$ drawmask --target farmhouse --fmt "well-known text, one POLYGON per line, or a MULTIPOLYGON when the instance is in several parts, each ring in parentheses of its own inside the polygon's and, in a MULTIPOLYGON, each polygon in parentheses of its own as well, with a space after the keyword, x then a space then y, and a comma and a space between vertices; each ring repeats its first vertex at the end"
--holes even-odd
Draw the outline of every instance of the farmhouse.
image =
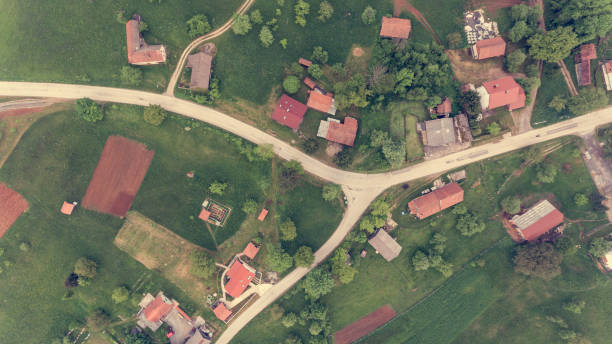
POLYGON ((433 108, 433 113, 440 115, 446 115, 450 114, 452 110, 452 106, 450 98, 446 97, 445 97, 441 103, 433 108))
POLYGON ((427 194, 419 197, 409 202, 408 206, 410 213, 414 214, 417 218, 422 219, 426 218, 463 201, 464 197, 464 191, 457 183, 452 182, 427 194))
POLYGON ((251 282, 255 276, 255 269, 244 263, 240 259, 235 259, 229 269, 226 273, 225 276, 228 280, 224 287, 226 292, 231 296, 235 298, 239 297, 248 287, 251 282))
POLYGON ((126 33, 127 45, 128 63, 136 65, 147 65, 164 63, 166 60, 166 48, 162 45, 148 45, 142 36, 139 29, 139 25, 141 21, 141 17, 137 14, 135 14, 132 19, 126 23, 126 33))
POLYGON ((213 311, 216 317, 220 320, 224 322, 228 321, 232 314, 231 310, 227 308, 227 306, 222 302, 218 302, 217 304, 213 306, 213 311))
POLYGON ((602 65, 602 77, 607 91, 612 91, 612 60, 611 60, 609 61, 608 61, 602 65))
POLYGON ((257 254, 260 248, 261 247, 257 246, 251 242, 249 242, 243 251, 243 255, 247 257, 252 260, 257 254))
POLYGON ((306 105, 303 104, 292 98, 287 95, 283 94, 278 102, 272 115, 272 119, 282 125, 286 126, 290 128, 294 131, 297 131, 299 127, 302 122, 307 109, 306 105))
POLYGON ((188 56, 186 66, 187 68, 191 68, 191 74, 189 88, 193 90, 208 90, 209 86, 211 71, 213 56, 205 52, 201 51, 199 52, 188 56))
POLYGON ((463 113, 452 118, 443 118, 417 123, 417 132, 421 133, 423 144, 426 157, 437 157, 465 149, 471 146, 472 137, 467 118, 463 113))
POLYGON ((358 121, 354 118, 346 116, 343 123, 340 123, 340 120, 329 118, 325 121, 321 120, 317 135, 318 136, 324 138, 329 141, 338 143, 352 147, 357 133, 358 125, 358 121))
POLYGON ((592 83, 591 76, 591 67, 590 60, 597 58, 595 47, 593 43, 581 45, 578 50, 574 55, 575 63, 575 70, 577 79, 579 86, 589 85, 592 83))
POLYGON ((473 57, 478 60, 481 60, 505 55, 506 43, 501 37, 496 37, 477 41, 476 43, 471 46, 471 52, 473 57))
POLYGON ((307 104, 308 107, 315 110, 333 115, 335 115, 336 111, 335 101, 332 94, 328 93, 324 93, 317 89, 309 92, 309 96, 307 104))
POLYGON ((539 238, 539 237, 562 224, 564 220, 564 215, 547 200, 542 200, 522 214, 514 216, 510 221, 515 229, 524 240, 533 241, 539 238))
POLYGON ((496 80, 484 82, 482 86, 477 88, 476 90, 480 96, 482 109, 487 110, 494 109, 505 105, 509 111, 524 107, 526 99, 525 93, 522 87, 510 75, 496 80))
POLYGON ((380 32, 380 37, 399 39, 408 39, 409 35, 411 31, 411 22, 409 19, 395 18, 382 17, 382 24, 380 32))
POLYGON ((368 241, 369 244, 376 249, 377 253, 381 254, 386 261, 391 261, 397 257, 403 248, 383 229, 379 229, 368 241))

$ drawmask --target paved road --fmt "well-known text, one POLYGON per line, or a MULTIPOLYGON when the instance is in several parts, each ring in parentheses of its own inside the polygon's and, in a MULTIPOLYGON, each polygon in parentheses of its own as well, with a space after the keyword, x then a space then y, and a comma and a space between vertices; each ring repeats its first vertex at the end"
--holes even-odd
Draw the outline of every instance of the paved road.
POLYGON ((235 18, 239 15, 244 14, 255 1, 256 0, 245 0, 235 13, 224 25, 213 31, 203 36, 197 38, 188 45, 184 50, 171 77, 167 88, 164 94, 172 96, 174 92, 178 79, 181 74, 189 54, 197 47, 206 41, 218 37, 229 29, 230 29, 234 22, 235 18))
POLYGON ((497 142, 475 147, 440 158, 431 160, 399 170, 375 174, 358 173, 343 171, 323 163, 303 153, 289 144, 216 110, 170 96, 150 93, 141 91, 78 85, 41 83, 0 82, 0 95, 9 96, 48 97, 73 99, 87 97, 95 100, 140 105, 158 104, 170 111, 208 123, 233 133, 257 144, 272 144, 276 154, 285 159, 299 161, 306 171, 321 178, 341 185, 348 199, 348 206, 341 222, 333 234, 315 254, 315 261, 310 268, 297 268, 264 294, 230 324, 215 343, 227 343, 253 318, 287 291, 305 275, 309 270, 324 260, 338 246, 373 200, 383 191, 391 186, 449 170, 531 145, 567 135, 583 135, 594 131, 595 127, 612 122, 612 107, 593 112, 576 118, 514 136, 507 136, 497 142))

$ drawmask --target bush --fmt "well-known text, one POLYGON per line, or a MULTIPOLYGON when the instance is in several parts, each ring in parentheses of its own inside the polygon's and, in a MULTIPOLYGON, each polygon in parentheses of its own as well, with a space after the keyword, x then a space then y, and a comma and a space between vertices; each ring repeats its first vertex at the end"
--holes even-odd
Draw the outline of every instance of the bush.
POLYGON ((457 222, 456 226, 462 235, 470 237, 485 230, 486 227, 484 222, 469 212, 465 214, 460 216, 457 222))
POLYGON ((343 150, 336 154, 336 155, 333 160, 336 165, 341 168, 345 168, 351 165, 353 161, 353 154, 352 154, 350 149, 344 148, 343 150))
POLYGON ((92 100, 88 98, 83 98, 76 101, 75 109, 79 117, 84 120, 90 122, 96 122, 102 120, 104 115, 101 106, 92 100))
POLYGON ((200 250, 196 250, 191 253, 190 257, 190 261, 189 272, 194 276, 202 278, 207 278, 211 276, 215 272, 216 268, 214 260, 205 252, 200 250))
POLYGON ((492 122, 486 127, 487 131, 490 135, 495 136, 499 134, 501 130, 501 128, 497 122, 492 122))
POLYGON ((321 78, 323 75, 322 71, 319 65, 315 63, 312 63, 308 68, 308 72, 313 78, 317 79, 321 79, 321 78))
POLYGON ((258 206, 256 201, 251 199, 250 199, 246 201, 245 202, 242 207, 242 211, 247 214, 253 214, 257 212, 258 206))
POLYGON ((245 35, 250 31, 252 27, 249 16, 244 14, 237 17, 232 25, 232 30, 234 34, 241 35, 245 35))
POLYGON ((133 86, 137 86, 141 84, 143 80, 143 72, 139 69, 134 67, 126 66, 122 66, 120 73, 120 78, 122 83, 133 86))
POLYGON ((115 289, 114 289, 112 293, 112 299, 115 304, 118 304, 126 301, 129 297, 129 293, 126 287, 119 287, 115 289))
POLYGON ((300 81, 297 77, 293 75, 288 75, 283 82, 283 87, 285 91, 289 94, 296 94, 300 87, 300 81))
POLYGON ((585 301, 580 300, 582 301, 574 301, 568 302, 563 305, 563 308, 568 311, 577 314, 581 314, 586 304, 585 301))
POLYGON ((550 164, 541 164, 535 169, 537 170, 537 174, 536 174, 538 181, 542 182, 543 183, 553 183, 558 172, 558 169, 554 166, 550 164))
POLYGON ((259 38, 261 42, 264 47, 268 47, 271 46, 274 41, 274 37, 272 33, 272 32, 268 26, 263 26, 260 31, 259 36, 259 38))
POLYGON ((521 209, 521 202, 519 198, 515 197, 505 197, 501 202, 501 206, 503 210, 509 214, 513 215, 519 213, 521 209))
POLYGON ((295 23, 303 27, 305 27, 306 23, 306 19, 305 16, 309 14, 310 10, 310 4, 302 0, 298 0, 294 8, 295 12, 295 23))
POLYGON ((288 313, 282 316, 281 322, 283 325, 284 326, 288 328, 293 326, 295 325, 297 321, 297 317, 295 313, 288 313))
POLYGON ((210 25, 206 16, 202 14, 198 14, 193 17, 186 22, 188 34, 192 38, 198 37, 203 35, 211 30, 211 25, 210 25))
POLYGON ((97 271, 97 266, 96 262, 84 257, 82 257, 77 260, 75 264, 74 271, 79 277, 92 278, 96 275, 97 271))
POLYGON ((294 261, 296 266, 301 267, 309 267, 314 261, 314 256, 313 252, 311 248, 307 246, 301 246, 296 252, 294 256, 294 261))
POLYGON ((155 126, 159 126, 163 123, 169 113, 159 105, 152 104, 145 108, 143 118, 144 116, 144 121, 155 126))
POLYGON ((574 195, 574 202, 577 206, 581 207, 587 205, 589 202, 589 200, 587 196, 583 194, 579 193, 574 195))
POLYGON ((260 10, 258 8, 250 13, 250 19, 252 23, 257 24, 262 24, 263 22, 263 17, 260 10))
POLYGON ((320 7, 318 12, 319 14, 318 19, 323 22, 331 18, 334 12, 334 8, 332 6, 329 2, 324 0, 320 3, 320 7))
POLYGON ((513 259, 515 271, 527 275, 532 275, 547 280, 549 280, 555 277, 561 273, 560 265, 564 257, 560 253, 556 252, 553 246, 549 243, 542 242, 544 243, 532 244, 518 247, 513 259))
POLYGON ((323 199, 330 202, 333 201, 337 200, 340 195, 342 195, 342 190, 340 186, 335 184, 328 184, 323 187, 323 191, 322 193, 323 199))
POLYGON ((371 7, 372 6, 367 6, 362 13, 361 18, 363 23, 367 25, 373 24, 375 22, 376 18, 376 10, 371 7))
POLYGON ((22 242, 19 246, 20 251, 25 252, 26 252, 30 251, 31 247, 31 245, 27 242, 22 242))
POLYGON ((223 183, 218 181, 214 181, 209 187, 209 192, 213 194, 215 194, 221 196, 223 195, 228 185, 227 183, 223 183))
POLYGON ((314 138, 309 138, 305 140, 304 140, 301 145, 303 150, 308 154, 311 154, 316 152, 319 148, 319 142, 314 138))
POLYGON ((287 220, 280 224, 280 225, 279 229, 281 233, 281 240, 286 241, 293 241, 297 237, 297 233, 295 224, 290 220, 287 220))

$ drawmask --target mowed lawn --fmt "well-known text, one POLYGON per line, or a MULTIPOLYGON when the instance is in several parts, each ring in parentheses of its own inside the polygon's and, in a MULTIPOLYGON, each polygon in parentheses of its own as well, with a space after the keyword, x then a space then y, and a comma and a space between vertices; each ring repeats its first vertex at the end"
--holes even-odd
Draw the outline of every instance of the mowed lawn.
POLYGON ((310 2, 310 14, 306 16, 307 23, 304 28, 296 24, 294 10, 296 0, 284 0, 284 7, 279 7, 276 1, 255 2, 251 10, 260 9, 265 22, 273 18, 278 7, 282 14, 278 22, 279 29, 273 32, 275 42, 268 48, 263 47, 258 37, 262 25, 253 25, 253 29, 245 36, 235 35, 231 32, 217 39, 218 52, 216 56, 214 73, 221 81, 221 92, 226 98, 243 99, 259 104, 265 104, 273 88, 281 83, 285 68, 300 57, 310 58, 314 46, 321 46, 329 52, 329 59, 327 63, 331 65, 337 62, 344 62, 353 44, 369 47, 377 40, 382 15, 392 12, 392 4, 388 1, 373 2, 365 0, 329 0, 334 8, 333 18, 323 23, 316 18, 320 1, 310 2), (361 20, 361 14, 368 4, 377 9, 376 21, 371 25, 364 25, 361 20), (287 38, 287 48, 283 49, 279 43, 282 38, 287 38))
POLYGON ((66 1, 55 2, 28 0, 20 1, 0 0, 0 47, 0 75, 2 80, 70 82, 120 86, 119 73, 121 67, 127 64, 125 26, 116 20, 116 13, 122 9, 129 17, 134 13, 139 13, 150 28, 144 35, 149 44, 162 43, 168 47, 169 63, 161 66, 140 67, 145 73, 145 89, 162 91, 178 57, 191 40, 187 33, 185 22, 196 14, 205 14, 213 27, 220 27, 241 4, 243 0, 203 1, 175 0, 169 1, 126 0, 66 1))

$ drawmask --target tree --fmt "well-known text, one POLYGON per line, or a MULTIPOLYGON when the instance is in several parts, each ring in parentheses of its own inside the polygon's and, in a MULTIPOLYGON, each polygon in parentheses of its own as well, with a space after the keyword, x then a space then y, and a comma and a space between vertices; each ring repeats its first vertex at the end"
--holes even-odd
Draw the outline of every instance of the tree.
POLYGON ((579 44, 577 37, 571 27, 559 27, 559 28, 549 31, 537 33, 528 39, 529 51, 529 55, 536 59, 548 62, 556 62, 561 60, 568 56, 571 52, 571 50, 579 44))
POLYGON ((286 241, 292 241, 297 237, 297 233, 295 224, 290 220, 287 220, 280 224, 279 229, 281 233, 281 240, 286 241))
POLYGON ((341 283, 345 284, 349 283, 353 280, 357 270, 353 267, 351 265, 347 264, 347 260, 350 260, 350 256, 346 248, 341 247, 336 249, 330 259, 331 265, 331 271, 333 275, 337 276, 341 283))
POLYGON ((386 217, 389 212, 391 207, 389 203, 384 200, 379 198, 379 199, 375 200, 371 205, 371 210, 372 208, 371 214, 375 216, 384 216, 386 217))
POLYGON ((144 121, 148 123, 156 126, 160 126, 166 118, 168 114, 166 110, 159 105, 152 104, 145 108, 144 113, 144 121))
POLYGON ((122 83, 127 84, 132 86, 136 86, 141 84, 143 80, 143 73, 140 69, 128 66, 123 66, 120 71, 120 78, 122 83))
POLYGON ((97 269, 97 263, 94 261, 85 257, 82 257, 77 260, 75 264, 74 271, 79 277, 92 278, 96 275, 97 269))
POLYGON ((565 109, 567 105, 567 99, 559 95, 555 95, 552 100, 548 103, 548 107, 549 107, 559 112, 565 109))
POLYGON ((307 154, 311 154, 316 152, 319 148, 319 142, 314 138, 308 138, 303 141, 301 145, 303 149, 307 154))
MULTIPOLYGON (((435 96, 431 96, 426 100, 425 104, 427 108, 433 108, 438 105, 442 103, 442 100, 440 96, 434 95, 435 96)), ((435 114, 434 115, 435 117, 435 114)))
POLYGON ((220 195, 220 196, 223 195, 228 185, 227 183, 220 182, 218 181, 214 181, 209 187, 209 192, 213 194, 220 195))
POLYGON ((294 256, 294 261, 296 266, 301 267, 309 267, 314 261, 314 255, 311 248, 307 246, 301 246, 296 252, 294 256))
POLYGON ((527 275, 538 277, 547 280, 549 280, 561 273, 560 265, 563 258, 561 254, 555 251, 553 245, 549 243, 543 242, 542 243, 532 244, 518 247, 513 259, 515 271, 527 275))
POLYGON ((367 97, 371 95, 372 91, 367 88, 367 84, 363 75, 359 73, 353 75, 346 81, 337 82, 334 86, 336 104, 338 109, 346 109, 352 106, 359 107, 364 107, 368 105, 367 97))
POLYGON ((84 120, 90 122, 96 122, 102 120, 104 115, 101 107, 97 103, 92 100, 88 98, 82 98, 77 100, 76 101, 75 108, 78 116, 84 120))
POLYGON ((279 246, 267 246, 267 250, 264 259, 265 264, 272 270, 281 273, 292 267, 293 263, 293 257, 287 253, 279 246))
POLYGON ((263 17, 260 10, 258 8, 250 13, 250 19, 252 23, 257 24, 262 24, 263 22, 263 17))
POLYGON ((257 212, 258 206, 256 201, 252 199, 246 200, 242 207, 242 211, 247 214, 253 214, 257 212))
POLYGON ((575 300, 563 304, 563 308, 568 311, 577 314, 581 314, 586 304, 586 302, 582 300, 578 301, 579 300, 575 300))
POLYGON ((273 145, 271 144, 260 144, 253 149, 253 153, 262 161, 268 161, 274 157, 274 152, 273 145))
POLYGON ((459 32, 452 32, 447 35, 446 38, 448 44, 451 49, 458 49, 464 46, 464 42, 462 34, 459 32))
POLYGON ((193 276, 203 278, 207 278, 211 276, 215 271, 216 267, 214 260, 204 251, 198 250, 194 250, 190 255, 190 262, 189 271, 193 276))
POLYGON ((577 206, 581 207, 586 205, 589 203, 589 199, 588 198, 585 194, 578 193, 574 195, 574 202, 577 206))
POLYGON ((382 151, 386 159, 391 165, 392 167, 396 168, 402 166, 406 160, 406 143, 402 140, 393 140, 382 147, 382 151))
POLYGON ((294 8, 295 12, 296 20, 295 19, 296 24, 297 24, 303 27, 306 25, 306 21, 305 16, 309 14, 310 12, 310 4, 303 0, 298 0, 294 8))
POLYGON ((589 253, 598 258, 605 256, 610 250, 610 242, 601 237, 595 239, 590 243, 589 248, 589 253))
POLYGON ((96 309, 86 318, 88 326, 89 326, 91 330, 97 331, 101 329, 107 325, 110 321, 110 316, 102 309, 96 309))
POLYGON ((279 43, 282 47, 284 49, 288 48, 287 47, 288 41, 286 38, 284 38, 280 40, 279 43))
POLYGON ((515 43, 521 40, 530 36, 533 32, 532 28, 529 27, 525 21, 517 21, 513 26, 508 32, 508 36, 511 41, 515 43))
POLYGON ((322 195, 323 199, 329 202, 337 200, 342 194, 342 190, 340 186, 336 184, 326 184, 323 188, 322 195))
POLYGON ((316 300, 325 295, 331 292, 335 284, 331 273, 319 267, 314 269, 307 274, 302 283, 302 286, 308 298, 312 300, 316 300))
POLYGON ((122 286, 122 287, 115 288, 112 293, 112 299, 115 304, 118 304, 124 302, 128 299, 129 295, 127 288, 126 288, 122 286))
POLYGON ((186 22, 187 30, 190 37, 193 38, 203 35, 211 30, 211 25, 210 25, 206 16, 202 14, 198 14, 193 17, 186 22))
POLYGON ((376 10, 371 7, 372 6, 367 6, 362 13, 361 18, 363 23, 367 25, 373 24, 375 22, 376 18, 376 10))
POLYGON ((482 112, 479 94, 475 91, 469 90, 460 95, 459 102, 464 112, 471 118, 475 117, 482 112))
POLYGON ((360 229, 365 231, 369 233, 373 233, 376 228, 380 228, 384 226, 386 220, 382 217, 372 215, 368 215, 368 216, 363 217, 361 222, 360 223, 360 229))
POLYGON ((336 154, 333 161, 338 167, 345 168, 351 165, 354 157, 350 149, 344 148, 343 150, 336 154))
POLYGON ((487 131, 490 135, 495 136, 499 134, 501 130, 501 128, 497 122, 491 122, 486 128, 487 131))
POLYGON ((512 52, 506 56, 505 61, 505 65, 507 69, 510 73, 514 73, 518 72, 520 67, 524 62, 526 58, 526 54, 520 49, 517 49, 512 52))
POLYGON ((447 240, 447 238, 443 235, 439 233, 435 233, 431 239, 430 239, 429 243, 432 247, 433 250, 438 254, 442 254, 444 251, 446 246, 445 244, 447 240))
POLYGON ((320 3, 320 7, 318 12, 319 14, 318 19, 323 22, 331 18, 334 12, 334 9, 331 4, 327 1, 323 1, 320 3))
POLYGON ((608 103, 608 98, 606 92, 601 88, 590 87, 586 87, 581 89, 578 95, 570 98, 568 102, 567 107, 569 111, 576 115, 581 115, 599 108, 605 107, 608 103))
POLYGON ((283 87, 285 91, 289 94, 295 94, 299 90, 301 82, 300 81, 297 77, 293 75, 288 75, 283 82, 283 87))
POLYGON ((536 171, 537 171, 536 176, 538 180, 539 181, 543 183, 549 183, 547 184, 553 183, 558 172, 558 168, 551 164, 541 164, 537 166, 536 171))
POLYGON ((250 31, 252 27, 249 16, 244 14, 237 16, 233 24, 232 25, 232 29, 234 33, 234 34, 241 35, 245 35, 250 31))
POLYGON ((486 227, 484 222, 472 214, 468 212, 458 218, 457 224, 456 226, 462 235, 470 237, 485 230, 486 227))
POLYGON ((313 321, 310 326, 309 329, 309 333, 314 336, 316 336, 321 333, 323 329, 320 322, 316 321, 313 321))
POLYGON ((323 64, 327 63, 328 59, 328 52, 324 50, 321 46, 318 46, 314 47, 313 52, 311 58, 312 58, 314 62, 318 63, 323 64))
POLYGON ((323 76, 322 71, 319 65, 315 63, 312 63, 308 68, 308 72, 312 77, 316 79, 319 79, 323 76))
POLYGON ((435 267, 439 272, 443 274, 444 277, 450 277, 453 273, 453 265, 450 263, 443 261, 435 267))
POLYGON ((521 209, 521 202, 519 198, 517 197, 505 197, 501 202, 501 206, 504 211, 509 214, 512 215, 519 213, 521 209))
POLYGON ((259 38, 261 42, 264 47, 268 47, 271 46, 274 41, 274 37, 271 31, 268 26, 263 26, 260 31, 259 36, 259 38))
POLYGON ((297 317, 295 313, 293 313, 289 312, 291 313, 287 313, 281 318, 281 322, 283 325, 284 326, 288 328, 294 326, 297 321, 297 317))
POLYGON ((420 271, 426 270, 430 268, 431 264, 430 263, 429 257, 422 251, 421 250, 417 250, 413 256, 411 260, 413 266, 415 270, 420 271))

